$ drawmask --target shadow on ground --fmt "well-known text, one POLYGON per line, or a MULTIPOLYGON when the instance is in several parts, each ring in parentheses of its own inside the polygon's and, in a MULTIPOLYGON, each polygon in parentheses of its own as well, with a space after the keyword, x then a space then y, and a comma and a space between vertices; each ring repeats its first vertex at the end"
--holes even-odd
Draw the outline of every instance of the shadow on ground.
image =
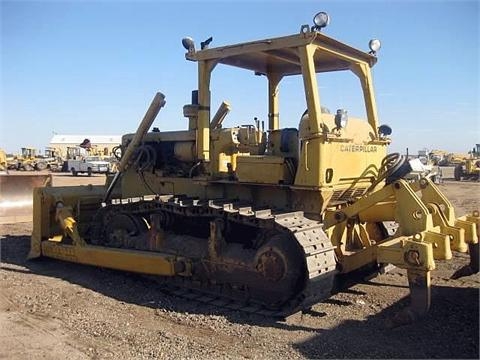
POLYGON ((408 300, 404 299, 392 306, 363 321, 346 320, 333 329, 324 331, 315 335, 306 341, 293 345, 299 352, 309 358, 406 358, 410 359, 435 358, 448 359, 479 358, 479 288, 462 288, 439 286, 433 286, 432 291, 432 307, 426 317, 415 323, 392 329, 384 328, 385 320, 390 318, 397 312, 399 307, 406 306, 408 300))
MULTIPOLYGON (((161 310, 223 316, 233 322, 268 327, 274 327, 286 330, 299 330, 312 332, 312 336, 306 341, 292 345, 296 350, 307 358, 479 358, 479 289, 434 286, 432 290, 432 308, 426 317, 416 323, 393 329, 387 329, 384 322, 408 304, 408 300, 404 299, 363 321, 349 320, 332 329, 317 329, 299 324, 291 324, 287 322, 279 322, 257 315, 251 315, 187 300, 173 296, 155 280, 140 275, 64 262, 46 258, 30 261, 26 260, 29 249, 29 236, 6 236, 1 239, 1 252, 2 270, 7 271, 24 272, 59 278, 95 291, 122 302, 135 304, 161 310)), ((309 316, 323 316, 323 313, 313 313, 309 316)))

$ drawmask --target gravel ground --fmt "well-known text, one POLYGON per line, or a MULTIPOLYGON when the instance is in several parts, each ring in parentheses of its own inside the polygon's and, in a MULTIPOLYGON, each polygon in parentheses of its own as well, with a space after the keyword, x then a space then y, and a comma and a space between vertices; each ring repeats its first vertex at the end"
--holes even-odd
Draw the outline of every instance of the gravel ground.
MULTIPOLYGON (((138 275, 45 259, 26 261, 32 223, 1 225, 0 312, 0 358, 17 359, 33 358, 62 359, 128 359, 169 358, 202 359, 209 358, 242 359, 363 358, 479 358, 479 298, 480 278, 478 274, 456 280, 448 279, 453 272, 468 262, 466 254, 455 254, 453 261, 437 262, 438 269, 432 273, 432 308, 426 317, 416 323, 392 329, 385 326, 392 316, 408 304, 408 288, 405 272, 397 269, 351 288, 314 307, 312 312, 281 322, 198 303, 173 296, 153 279, 138 275)), ((460 214, 479 208, 479 183, 445 181, 440 186, 460 214)), ((54 185, 84 182, 102 182, 104 177, 81 179, 63 175, 54 177, 54 185)))

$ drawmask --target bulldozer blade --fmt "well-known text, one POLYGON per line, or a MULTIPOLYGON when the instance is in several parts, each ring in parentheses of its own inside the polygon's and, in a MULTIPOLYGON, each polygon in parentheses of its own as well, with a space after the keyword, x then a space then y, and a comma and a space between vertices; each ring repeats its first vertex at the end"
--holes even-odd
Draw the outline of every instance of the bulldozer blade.
POLYGON ((33 211, 33 188, 38 187, 51 186, 52 179, 50 174, 9 174, 0 174, 0 224, 6 224, 32 221, 33 211))

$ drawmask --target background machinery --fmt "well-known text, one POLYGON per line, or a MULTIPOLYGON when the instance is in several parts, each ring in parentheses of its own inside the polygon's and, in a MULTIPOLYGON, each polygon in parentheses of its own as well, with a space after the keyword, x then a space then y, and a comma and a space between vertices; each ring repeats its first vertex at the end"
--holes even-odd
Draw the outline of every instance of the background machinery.
POLYGON ((35 148, 27 147, 22 147, 20 154, 14 156, 9 162, 8 168, 11 170, 16 170, 31 171, 38 170, 40 171, 48 169, 48 163, 44 158, 37 155, 37 151, 35 148))
POLYGON ((44 155, 40 157, 42 161, 46 163, 46 168, 50 170, 51 171, 60 171, 62 167, 63 163, 63 160, 59 150, 57 148, 53 147, 45 147, 44 155))
POLYGON ((444 157, 438 164, 441 166, 455 166, 460 165, 469 157, 467 153, 449 153, 444 156, 444 157))
POLYGON ((457 276, 478 272, 478 213, 457 219, 450 202, 427 177, 408 182, 402 178, 411 170, 408 161, 398 154, 386 154, 392 130, 388 125, 379 125, 371 72, 380 45, 378 39, 370 42, 371 53, 364 53, 319 32, 328 22, 328 14, 320 13, 314 18, 315 26, 302 25, 300 32, 293 35, 213 48, 205 41, 198 50, 191 38, 183 39, 187 59, 198 65, 198 89, 192 92, 192 101, 182 109, 188 122, 188 130, 167 132, 148 131, 165 101, 163 93, 156 94, 136 133, 123 135, 118 173, 108 178, 106 186, 91 186, 40 188, 34 191, 34 221, 30 257, 44 256, 86 264, 162 276, 174 283, 230 299, 239 299, 265 314, 287 315, 312 306, 340 288, 357 273, 375 274, 388 262, 406 270, 411 292, 411 307, 404 312, 409 320, 424 314, 430 306, 430 273, 435 267, 435 259, 451 259, 453 250, 471 253, 471 263, 457 276), (267 129, 257 120, 253 125, 222 127, 231 105, 224 101, 215 114, 211 113, 211 75, 215 68, 226 65, 245 70, 265 81, 268 95, 267 129), (319 89, 323 72, 348 71, 359 79, 367 116, 365 120, 351 117, 346 109, 338 109, 333 115, 322 110, 319 89), (281 128, 280 123, 279 91, 281 82, 285 77, 297 77, 303 82, 306 111, 299 115, 299 128, 281 128), (396 222, 394 231, 387 231, 386 222, 396 222))
POLYGON ((117 162, 113 154, 109 154, 108 148, 101 149, 97 146, 91 144, 89 139, 85 139, 80 145, 72 147, 67 147, 67 154, 66 159, 63 163, 62 170, 64 172, 71 172, 73 176, 77 176, 80 173, 85 173, 89 176, 96 173, 107 174, 114 171, 114 164, 117 162))
POLYGON ((465 158, 463 162, 455 166, 454 172, 454 176, 455 180, 459 181, 463 179, 474 180, 480 180, 480 144, 476 144, 476 145, 470 153, 469 151, 469 156, 465 158))
POLYGON ((443 150, 433 149, 428 154, 428 158, 430 162, 432 162, 433 165, 440 165, 445 157, 448 153, 448 152, 443 150))

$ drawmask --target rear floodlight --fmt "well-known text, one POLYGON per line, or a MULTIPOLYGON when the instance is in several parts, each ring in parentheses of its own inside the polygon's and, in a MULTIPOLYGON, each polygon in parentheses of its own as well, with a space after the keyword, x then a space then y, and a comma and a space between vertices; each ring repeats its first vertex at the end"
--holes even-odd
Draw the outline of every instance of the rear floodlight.
POLYGON ((325 12, 320 12, 316 14, 313 19, 314 24, 313 29, 316 30, 320 31, 320 30, 328 25, 330 21, 329 15, 325 12))
POLYGON ((389 125, 383 124, 378 129, 378 133, 379 131, 380 136, 384 137, 392 134, 392 129, 389 125))
POLYGON ((381 48, 381 44, 380 40, 376 39, 373 39, 369 41, 369 47, 371 51, 372 54, 376 54, 377 51, 381 48))

